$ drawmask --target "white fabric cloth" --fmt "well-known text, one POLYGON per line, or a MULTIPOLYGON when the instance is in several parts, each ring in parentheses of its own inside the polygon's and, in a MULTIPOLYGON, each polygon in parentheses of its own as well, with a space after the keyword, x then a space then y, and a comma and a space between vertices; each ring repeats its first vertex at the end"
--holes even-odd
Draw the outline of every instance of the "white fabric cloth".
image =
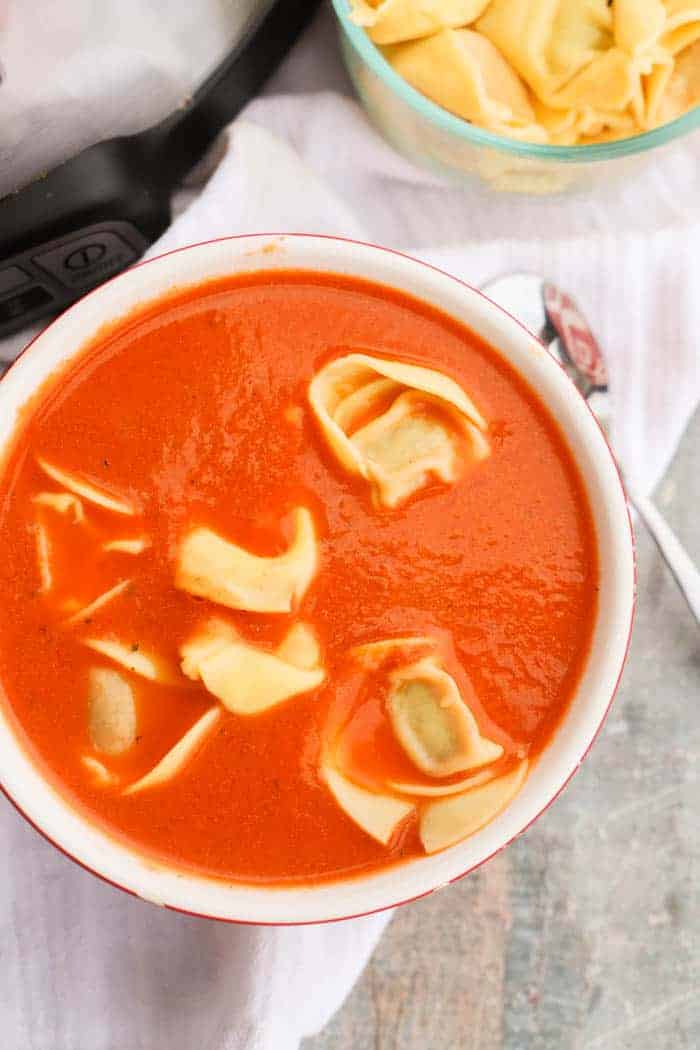
MULTIPOLYGON (((350 97, 326 11, 271 84, 265 97, 254 102, 229 133, 225 154, 204 189, 196 184, 179 196, 180 215, 153 252, 217 236, 246 232, 298 231, 332 233, 372 240, 412 252, 476 284, 517 267, 543 272, 572 292, 593 322, 608 359, 614 400, 614 441, 626 469, 648 488, 660 477, 700 396, 700 356, 695 345, 700 326, 700 261, 692 252, 700 234, 700 148, 696 137, 669 163, 653 163, 646 175, 617 194, 552 201, 486 198, 447 186, 403 161, 369 127, 358 105, 350 97)), ((46 844, 4 803, 0 806, 3 846, 0 868, 0 1031, 7 1050, 265 1050, 295 1050, 301 1036, 320 1029, 346 995, 364 965, 386 922, 384 915, 326 927, 282 930, 234 927, 182 917, 130 899, 74 867, 46 844)), ((11 358, 21 347, 27 335, 0 344, 0 357, 11 358)))
POLYGON ((70 863, 26 825, 3 799, 0 809, 3 848, 0 860, 0 1040, 3 1050, 295 1050, 302 1035, 319 1030, 352 987, 385 926, 384 915, 322 926, 284 929, 237 926, 182 916, 136 900, 112 888, 70 863))
POLYGON ((166 19, 162 0, 120 0, 119 4, 88 0, 58 3, 53 0, 4 0, 0 5, 0 69, 3 81, 0 91, 0 197, 26 183, 32 177, 107 136, 137 133, 162 119, 186 99, 243 33, 260 5, 260 0, 168 0, 166 19))

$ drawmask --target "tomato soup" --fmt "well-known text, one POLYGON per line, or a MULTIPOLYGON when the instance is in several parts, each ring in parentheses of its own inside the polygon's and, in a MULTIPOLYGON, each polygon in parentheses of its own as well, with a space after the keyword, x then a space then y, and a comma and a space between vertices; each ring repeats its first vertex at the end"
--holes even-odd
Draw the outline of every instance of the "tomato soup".
POLYGON ((94 821, 144 855, 190 871, 246 882, 310 881, 362 873, 451 846, 495 818, 516 794, 566 711, 586 661, 596 613, 597 546, 586 496, 570 452, 546 408, 511 368, 472 332, 425 304, 381 286, 334 275, 278 271, 222 279, 176 292, 104 331, 40 391, 23 419, 0 480, 0 685, 19 735, 52 782, 94 821))

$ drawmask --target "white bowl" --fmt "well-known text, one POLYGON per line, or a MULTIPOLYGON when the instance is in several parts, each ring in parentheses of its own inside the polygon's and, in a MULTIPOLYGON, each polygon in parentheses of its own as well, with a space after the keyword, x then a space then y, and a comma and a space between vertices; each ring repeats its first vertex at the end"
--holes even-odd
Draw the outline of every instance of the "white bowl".
POLYGON ((80 864, 106 880, 146 900, 193 914, 240 922, 289 924, 330 921, 388 908, 415 899, 462 876, 491 857, 527 827, 557 796, 584 758, 604 720, 619 681, 630 638, 635 592, 634 546, 627 506, 617 467, 596 420, 558 364, 520 324, 476 290, 438 270, 399 253, 361 243, 310 235, 254 235, 213 241, 175 251, 134 267, 83 298, 38 336, 0 383, 0 458, 10 441, 22 407, 52 371, 79 355, 82 346, 105 324, 177 287, 196 284, 208 278, 250 271, 300 268, 360 276, 397 288, 428 302, 461 321, 490 343, 535 389, 562 429, 585 483, 596 527, 600 562, 599 608, 588 662, 566 716, 517 797, 499 817, 475 835, 437 855, 415 859, 383 871, 311 886, 263 887, 206 878, 158 863, 121 844, 79 812, 48 782, 26 752, 8 715, 0 704, 0 779, 2 788, 21 813, 55 845, 80 864))

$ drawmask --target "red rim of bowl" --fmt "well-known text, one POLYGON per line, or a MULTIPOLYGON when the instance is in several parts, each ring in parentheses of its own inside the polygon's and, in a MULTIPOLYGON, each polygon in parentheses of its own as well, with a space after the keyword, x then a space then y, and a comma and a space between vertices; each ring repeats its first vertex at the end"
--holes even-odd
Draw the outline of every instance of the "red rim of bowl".
MULTIPOLYGON (((571 382, 571 386, 600 431, 617 475, 626 509, 633 563, 633 591, 627 637, 619 671, 608 702, 596 730, 570 774, 537 813, 518 831, 484 858, 450 879, 414 896, 391 902, 366 911, 323 919, 276 922, 264 922, 212 915, 166 904, 165 909, 188 916, 236 925, 246 925, 266 927, 320 925, 366 917, 406 905, 428 896, 435 891, 460 880, 487 863, 529 829, 549 808, 566 788, 591 750, 605 723, 618 690, 630 648, 637 603, 637 563, 635 535, 621 472, 604 431, 588 403, 571 382)), ((248 239, 272 238, 328 240, 372 249, 400 257, 443 276, 477 294, 496 309, 510 318, 532 338, 536 338, 523 323, 477 288, 444 270, 401 251, 357 239, 331 235, 294 232, 263 232, 207 239, 167 251, 137 263, 88 292, 50 322, 28 342, 0 378, 0 385, 19 360, 64 314, 107 285, 119 280, 124 272, 143 267, 169 256, 211 244, 248 239)), ((49 833, 32 819, 6 789, 0 776, 0 790, 25 821, 64 856, 105 883, 139 900, 144 900, 136 891, 113 880, 85 863, 54 840, 49 833)), ((560 363, 552 357, 552 361, 566 374, 560 363)))

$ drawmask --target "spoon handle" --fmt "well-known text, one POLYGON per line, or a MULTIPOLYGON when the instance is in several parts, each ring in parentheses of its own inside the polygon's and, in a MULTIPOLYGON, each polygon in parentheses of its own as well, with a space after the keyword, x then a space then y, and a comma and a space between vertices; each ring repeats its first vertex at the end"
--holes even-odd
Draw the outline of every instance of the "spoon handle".
POLYGON ((627 490, 628 499, 643 521, 677 583, 698 623, 700 624, 700 572, 675 534, 651 500, 643 494, 631 491, 628 485, 627 490))

